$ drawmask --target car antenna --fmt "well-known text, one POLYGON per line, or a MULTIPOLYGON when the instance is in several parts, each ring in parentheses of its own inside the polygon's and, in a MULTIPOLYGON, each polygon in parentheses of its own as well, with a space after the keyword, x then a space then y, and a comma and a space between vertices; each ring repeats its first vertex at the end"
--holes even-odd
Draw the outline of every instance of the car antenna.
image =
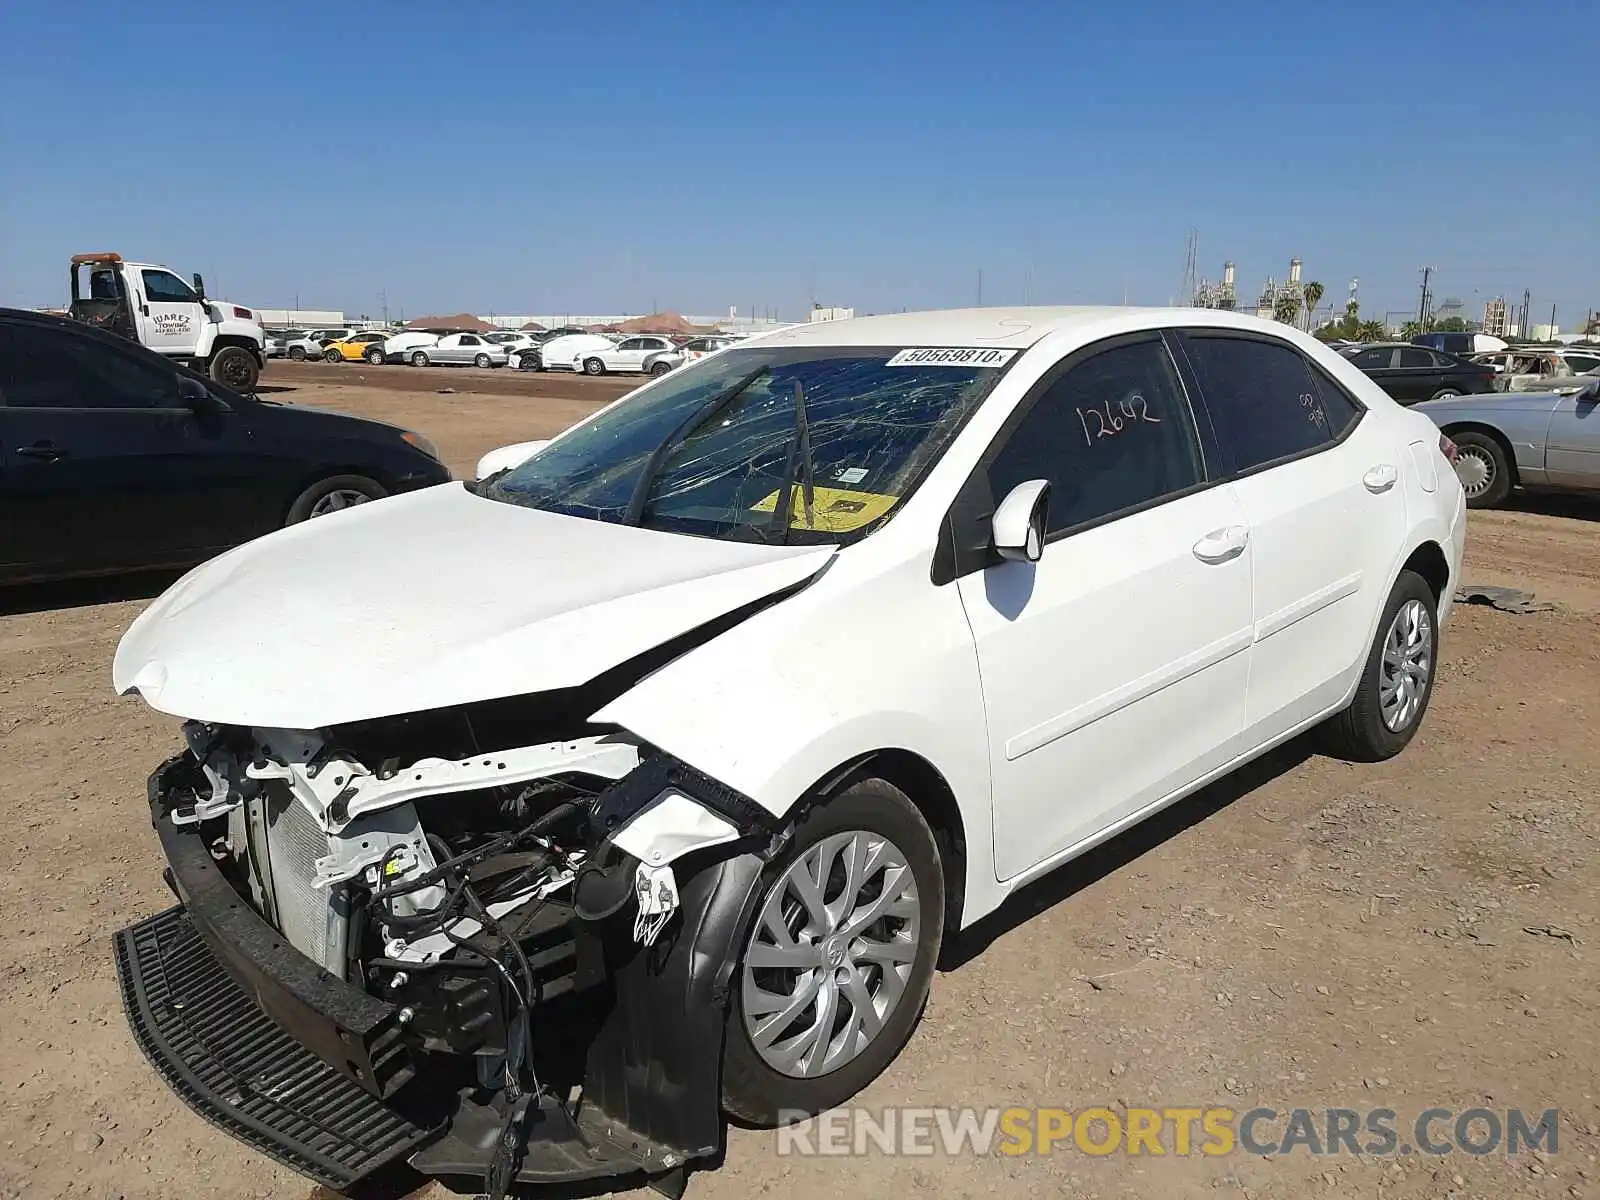
POLYGON ((783 531, 786 543, 792 510, 795 474, 799 470, 806 525, 814 529, 814 473, 807 412, 802 381, 795 380, 795 435, 785 469, 781 495, 775 510, 772 528, 783 531))

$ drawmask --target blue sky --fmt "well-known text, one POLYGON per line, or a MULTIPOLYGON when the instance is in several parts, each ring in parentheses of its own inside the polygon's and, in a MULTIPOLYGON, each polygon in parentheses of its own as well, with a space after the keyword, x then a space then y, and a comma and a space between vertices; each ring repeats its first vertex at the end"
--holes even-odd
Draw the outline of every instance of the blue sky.
POLYGON ((0 16, 0 303, 60 303, 71 252, 104 249, 206 273, 210 291, 243 302, 377 312, 384 291, 391 312, 770 311, 797 318, 812 299, 871 312, 973 303, 981 270, 984 302, 1167 302, 1181 291, 1187 230, 1198 228, 1202 271, 1214 280, 1231 257, 1249 297, 1296 253, 1335 298, 1358 276, 1366 314, 1415 307, 1422 263, 1438 266, 1436 295, 1459 295, 1476 315, 1487 296, 1531 289, 1535 312, 1571 328, 1584 305, 1600 306, 1600 191, 1593 0, 1431 4, 1079 3, 514 4, 254 5, 7 0, 0 16))

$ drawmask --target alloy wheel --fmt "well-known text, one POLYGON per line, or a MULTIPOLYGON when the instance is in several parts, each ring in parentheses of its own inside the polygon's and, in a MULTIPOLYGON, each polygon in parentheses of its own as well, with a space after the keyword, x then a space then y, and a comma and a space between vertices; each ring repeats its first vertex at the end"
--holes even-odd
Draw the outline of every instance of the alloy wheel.
POLYGON ((915 877, 903 853, 890 839, 862 829, 832 834, 805 850, 775 881, 761 904, 743 957, 741 999, 745 1032, 764 1064, 790 1077, 813 1078, 836 1070, 858 1057, 884 1028, 902 998, 913 969, 921 932, 921 913, 915 877))
POLYGON ((363 493, 352 489, 337 489, 320 498, 312 507, 309 513, 309 517, 316 517, 367 502, 372 498, 363 493))
POLYGON ((1396 613, 1386 634, 1380 669, 1379 689, 1380 709, 1384 723, 1391 732, 1400 733, 1416 719, 1425 696, 1433 661, 1433 621, 1427 608, 1420 600, 1412 599, 1405 602, 1396 613))

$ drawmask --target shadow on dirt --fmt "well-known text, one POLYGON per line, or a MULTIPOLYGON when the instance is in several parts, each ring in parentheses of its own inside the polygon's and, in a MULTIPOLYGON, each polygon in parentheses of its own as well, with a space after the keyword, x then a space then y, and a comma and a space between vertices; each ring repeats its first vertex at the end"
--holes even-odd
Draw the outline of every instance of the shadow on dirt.
POLYGON ((1013 894, 998 910, 947 940, 939 963, 942 970, 957 970, 981 955, 995 940, 1212 815, 1252 791, 1300 765, 1315 753, 1308 736, 1302 736, 1251 762, 1013 894))

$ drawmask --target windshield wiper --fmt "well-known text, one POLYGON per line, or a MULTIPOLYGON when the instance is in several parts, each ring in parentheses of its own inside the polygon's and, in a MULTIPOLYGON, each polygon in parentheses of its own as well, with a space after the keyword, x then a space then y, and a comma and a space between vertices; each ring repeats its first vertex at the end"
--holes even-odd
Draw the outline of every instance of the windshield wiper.
POLYGON ((623 524, 637 526, 641 524, 648 510, 651 487, 668 453, 721 413, 758 379, 770 372, 770 366, 763 365, 750 373, 695 411, 652 451, 645 463, 631 495, 623 524))
POLYGON ((814 471, 803 385, 798 379, 795 384, 795 431, 785 468, 780 494, 768 533, 781 531, 785 545, 789 536, 795 477, 798 470, 800 478, 806 525, 814 528, 814 471))

